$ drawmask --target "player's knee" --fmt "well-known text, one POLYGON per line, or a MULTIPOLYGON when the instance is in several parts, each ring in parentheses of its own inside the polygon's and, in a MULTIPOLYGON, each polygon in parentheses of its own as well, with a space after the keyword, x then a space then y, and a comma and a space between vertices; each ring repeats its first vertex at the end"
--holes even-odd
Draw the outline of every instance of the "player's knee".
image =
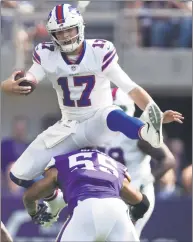
POLYGON ((26 188, 30 187, 34 182, 33 180, 25 180, 17 178, 15 175, 14 176, 12 172, 10 172, 10 178, 13 182, 19 186, 26 188))
POLYGON ((104 108, 103 111, 102 116, 102 120, 107 121, 107 119, 110 113, 114 112, 115 111, 123 112, 124 113, 122 109, 120 107, 113 105, 112 106, 104 108))

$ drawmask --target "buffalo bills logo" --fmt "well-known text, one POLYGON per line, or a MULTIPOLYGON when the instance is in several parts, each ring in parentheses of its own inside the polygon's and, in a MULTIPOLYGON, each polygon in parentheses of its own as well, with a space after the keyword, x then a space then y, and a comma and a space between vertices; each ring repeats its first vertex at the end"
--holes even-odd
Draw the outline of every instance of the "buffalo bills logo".
POLYGON ((76 14, 80 15, 80 12, 75 8, 71 6, 67 7, 69 8, 69 12, 73 13, 71 14, 76 14))

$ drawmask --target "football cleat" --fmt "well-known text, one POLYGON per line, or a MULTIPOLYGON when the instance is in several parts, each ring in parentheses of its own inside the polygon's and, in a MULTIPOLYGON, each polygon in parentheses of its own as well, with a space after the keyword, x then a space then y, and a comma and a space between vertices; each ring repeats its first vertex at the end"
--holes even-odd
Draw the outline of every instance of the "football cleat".
POLYGON ((159 148, 163 143, 162 127, 163 115, 161 111, 157 105, 154 102, 152 103, 153 102, 149 103, 142 114, 140 118, 144 123, 145 121, 145 125, 141 128, 140 133, 141 138, 149 143, 155 148, 159 148))

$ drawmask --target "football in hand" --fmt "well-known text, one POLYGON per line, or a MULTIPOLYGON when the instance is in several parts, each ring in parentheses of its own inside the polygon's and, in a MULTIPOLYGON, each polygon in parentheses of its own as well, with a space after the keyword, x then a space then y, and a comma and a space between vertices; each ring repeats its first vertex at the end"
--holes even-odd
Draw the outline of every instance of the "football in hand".
POLYGON ((26 77, 26 80, 23 81, 19 83, 19 86, 31 86, 31 91, 27 94, 24 95, 28 95, 34 91, 36 87, 37 82, 36 81, 32 74, 28 72, 28 73, 23 72, 25 71, 20 71, 20 72, 16 74, 14 79, 17 80, 21 78, 26 77))

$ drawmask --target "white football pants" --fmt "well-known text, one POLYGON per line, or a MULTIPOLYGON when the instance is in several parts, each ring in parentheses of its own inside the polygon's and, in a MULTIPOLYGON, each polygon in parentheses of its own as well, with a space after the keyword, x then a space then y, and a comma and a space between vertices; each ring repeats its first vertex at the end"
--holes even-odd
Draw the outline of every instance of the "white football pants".
POLYGON ((107 127, 106 120, 108 114, 112 111, 119 108, 113 105, 102 109, 98 110, 92 117, 88 119, 78 123, 77 129, 75 133, 71 133, 64 139, 53 146, 48 148, 49 147, 45 144, 49 141, 57 140, 57 137, 61 137, 61 133, 64 132, 64 126, 62 122, 58 122, 40 134, 29 146, 14 164, 11 170, 12 174, 19 179, 27 180, 31 180, 41 175, 52 157, 63 154, 82 148, 92 146, 99 146, 100 144, 110 140, 115 137, 118 133, 112 131, 107 127))
POLYGON ((99 199, 95 198, 91 198, 83 201, 79 201, 78 206, 74 210, 73 214, 65 223, 58 236, 56 240, 57 242, 72 241, 77 241, 81 242, 85 241, 94 242, 100 241, 111 242, 119 241, 130 242, 139 241, 137 234, 133 225, 131 221, 127 216, 126 209, 127 211, 127 206, 121 199, 115 198, 107 198, 99 199))

